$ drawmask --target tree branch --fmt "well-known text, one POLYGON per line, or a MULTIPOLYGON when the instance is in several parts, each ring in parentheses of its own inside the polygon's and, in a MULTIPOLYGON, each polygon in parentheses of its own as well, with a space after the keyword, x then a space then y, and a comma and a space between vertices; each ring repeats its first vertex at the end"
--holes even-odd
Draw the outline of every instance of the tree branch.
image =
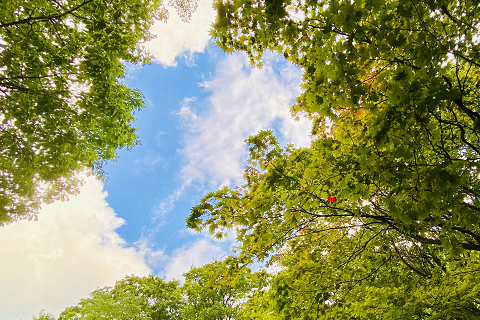
POLYGON ((10 22, 8 23, 0 24, 0 28, 6 28, 11 26, 15 26, 23 24, 30 24, 33 22, 50 21, 54 19, 58 19, 63 17, 77 10, 87 4, 91 2, 93 2, 93 0, 86 0, 81 4, 70 9, 62 13, 54 15, 48 16, 35 17, 31 17, 17 21, 10 22))

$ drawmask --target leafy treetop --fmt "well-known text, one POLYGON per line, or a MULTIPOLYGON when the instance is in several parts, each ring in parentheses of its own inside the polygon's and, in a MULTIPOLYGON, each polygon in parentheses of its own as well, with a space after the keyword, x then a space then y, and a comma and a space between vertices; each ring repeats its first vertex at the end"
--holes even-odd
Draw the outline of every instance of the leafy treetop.
MULTIPOLYGON (((177 280, 167 281, 160 277, 151 275, 146 277, 129 276, 116 282, 115 286, 101 288, 92 292, 89 298, 81 299, 76 306, 68 307, 60 314, 58 320, 103 319, 117 320, 122 319, 169 320, 224 320, 247 319, 240 315, 244 301, 253 295, 254 290, 266 286, 266 277, 264 273, 253 273, 247 268, 238 269, 226 276, 223 272, 226 266, 225 262, 214 261, 201 267, 192 267, 190 271, 184 274, 185 282, 182 286, 177 280)), ((53 316, 42 311, 35 319, 42 320, 56 320, 53 316)))

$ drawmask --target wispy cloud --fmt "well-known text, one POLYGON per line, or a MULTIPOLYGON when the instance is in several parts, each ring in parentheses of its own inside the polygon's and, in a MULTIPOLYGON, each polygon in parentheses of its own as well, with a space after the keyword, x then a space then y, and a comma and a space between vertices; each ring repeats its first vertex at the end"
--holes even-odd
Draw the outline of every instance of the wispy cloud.
POLYGON ((175 113, 180 119, 181 128, 188 131, 194 131, 196 126, 198 122, 202 120, 192 109, 191 104, 196 101, 197 101, 197 97, 185 97, 180 104, 180 109, 175 113))
POLYGON ((162 200, 152 209, 150 214, 152 218, 152 222, 156 225, 155 231, 158 231, 158 229, 168 223, 168 218, 167 214, 174 209, 176 202, 181 198, 185 191, 185 187, 181 186, 180 188, 175 189, 172 193, 162 200))
POLYGON ((169 280, 173 279, 182 280, 183 278, 183 273, 188 272, 192 266, 199 267, 210 262, 214 259, 221 259, 226 253, 226 252, 219 243, 215 243, 208 239, 200 239, 190 245, 174 250, 169 260, 169 261, 161 275, 166 277, 169 280))
POLYGON ((133 161, 135 165, 138 172, 143 171, 147 172, 156 173, 156 168, 165 161, 161 155, 147 150, 146 152, 147 154, 141 158, 138 158, 133 161))
POLYGON ((150 233, 146 235, 142 234, 141 238, 134 243, 135 246, 140 255, 144 258, 145 263, 151 268, 155 268, 166 262, 168 258, 163 249, 159 249, 155 248, 155 244, 153 240, 153 235, 154 234, 150 233))

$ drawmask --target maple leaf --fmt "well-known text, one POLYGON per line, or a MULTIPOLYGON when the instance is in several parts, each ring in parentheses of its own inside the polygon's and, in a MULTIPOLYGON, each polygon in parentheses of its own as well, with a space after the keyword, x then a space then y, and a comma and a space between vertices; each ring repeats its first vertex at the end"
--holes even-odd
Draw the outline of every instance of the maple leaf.
POLYGON ((336 201, 336 197, 329 195, 327 199, 327 202, 331 203, 335 203, 336 201))

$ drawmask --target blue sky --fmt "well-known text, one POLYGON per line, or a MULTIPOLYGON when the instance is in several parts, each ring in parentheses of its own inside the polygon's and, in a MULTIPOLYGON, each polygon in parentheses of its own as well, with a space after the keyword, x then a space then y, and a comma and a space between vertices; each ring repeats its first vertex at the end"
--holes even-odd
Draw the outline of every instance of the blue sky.
POLYGON ((224 258, 234 243, 234 236, 219 243, 206 234, 198 234, 186 229, 185 219, 204 194, 225 185, 232 186, 242 183, 242 175, 247 155, 244 139, 264 129, 274 129, 282 144, 293 143, 298 146, 308 146, 310 124, 307 120, 294 121, 288 110, 299 90, 302 71, 273 54, 265 55, 265 68, 251 69, 244 54, 227 55, 219 50, 209 38, 208 30, 214 15, 211 2, 202 0, 190 24, 184 25, 172 10, 168 23, 158 22, 151 30, 158 38, 146 45, 156 58, 150 66, 127 66, 128 73, 124 83, 143 92, 146 108, 136 113, 136 125, 141 144, 129 151, 119 150, 118 160, 104 166, 109 180, 101 182, 85 176, 85 183, 78 196, 43 208, 37 222, 29 221, 12 224, 0 230, 0 254, 4 262, 0 266, 0 319, 29 319, 43 309, 55 315, 99 287, 113 284, 124 276, 133 274, 141 276, 151 274, 177 279, 193 265, 199 266, 212 260, 224 258))
MULTIPOLYGON (((208 93, 197 85, 215 68, 215 62, 208 53, 206 54, 196 54, 195 65, 191 66, 187 65, 184 58, 180 58, 177 66, 167 68, 157 63, 140 68, 131 69, 125 82, 128 86, 138 89, 143 93, 146 107, 136 114, 135 126, 140 129, 136 132, 142 144, 129 151, 121 150, 118 154, 118 161, 106 164, 105 169, 109 177, 103 186, 108 193, 107 201, 127 223, 117 231, 129 242, 134 241, 142 236, 142 232, 147 232, 154 216, 156 207, 163 199, 167 198, 175 187, 180 183, 178 175, 184 161, 178 152, 182 145, 184 135, 181 120, 178 114, 182 100, 195 97, 197 108, 202 109, 200 102, 208 97, 208 93)), ((165 228, 159 236, 164 241, 172 237, 174 232, 184 225, 182 221, 193 203, 186 195, 185 200, 176 204, 175 217, 163 217, 152 223, 161 224, 166 223, 175 225, 165 228)), ((214 45, 210 45, 211 49, 218 55, 222 54, 214 45)))

